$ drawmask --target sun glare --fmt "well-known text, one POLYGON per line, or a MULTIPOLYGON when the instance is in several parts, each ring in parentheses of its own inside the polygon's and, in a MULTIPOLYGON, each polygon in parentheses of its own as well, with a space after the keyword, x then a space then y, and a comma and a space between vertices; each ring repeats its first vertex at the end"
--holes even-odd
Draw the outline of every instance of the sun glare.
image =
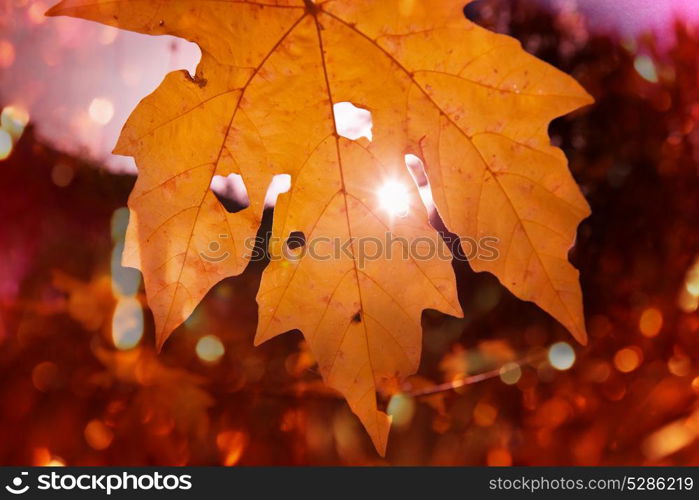
POLYGON ((406 186, 399 182, 391 180, 384 183, 378 191, 378 200, 381 208, 394 217, 405 217, 408 215, 410 206, 410 197, 406 186))

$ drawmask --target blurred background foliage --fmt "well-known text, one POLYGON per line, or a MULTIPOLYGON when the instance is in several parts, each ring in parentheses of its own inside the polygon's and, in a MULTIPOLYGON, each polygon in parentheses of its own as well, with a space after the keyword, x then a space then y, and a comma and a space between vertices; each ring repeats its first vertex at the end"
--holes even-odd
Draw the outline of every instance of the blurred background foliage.
MULTIPOLYGON (((634 37, 590 29, 591 19, 568 0, 551 9, 523 0, 482 0, 469 5, 464 14, 485 27, 518 37, 525 49, 576 77, 596 97, 595 105, 553 123, 551 137, 568 155, 572 172, 592 206, 593 215, 582 224, 570 258, 581 271, 590 344, 577 346, 562 327, 534 306, 515 299, 490 275, 472 273, 464 263, 455 264, 465 319, 458 320, 428 310, 423 316, 424 342, 420 374, 381 398, 394 418, 386 459, 378 458, 362 428, 341 398, 323 386, 314 362, 299 333, 281 336, 255 349, 252 344, 257 314, 255 296, 264 263, 253 263, 244 275, 219 284, 157 355, 154 351, 153 326, 137 272, 118 265, 129 214, 124 207, 135 178, 122 169, 104 168, 89 149, 48 139, 15 87, 0 87, 0 462, 4 465, 485 465, 699 465, 699 53, 699 28, 682 18, 663 33, 647 32, 634 37)), ((30 37, 45 24, 31 0, 3 0, 0 23, 30 37)), ((22 63, 27 94, 41 83, 39 67, 87 51, 94 57, 94 47, 77 42, 22 63)), ((21 40, 0 36, 0 82, 21 62, 21 48, 48 37, 21 40)), ((107 99, 94 97, 77 121, 98 131, 113 120, 115 105, 107 99)), ((268 210, 260 234, 269 230, 272 213, 268 210)))

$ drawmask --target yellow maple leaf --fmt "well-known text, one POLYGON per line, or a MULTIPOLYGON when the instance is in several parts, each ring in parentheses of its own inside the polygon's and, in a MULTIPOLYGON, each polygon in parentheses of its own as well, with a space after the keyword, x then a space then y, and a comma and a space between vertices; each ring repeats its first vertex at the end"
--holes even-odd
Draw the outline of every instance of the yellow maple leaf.
POLYGON ((156 323, 159 346, 186 319, 210 288, 223 278, 242 273, 250 257, 248 243, 258 229, 267 189, 274 174, 290 174, 292 190, 280 197, 275 208, 271 253, 275 256, 264 273, 258 296, 259 312, 257 344, 296 327, 304 333, 327 384, 343 394, 368 431, 378 451, 384 454, 391 419, 377 407, 376 389, 383 381, 408 376, 417 370, 421 345, 420 313, 427 307, 460 316, 454 276, 448 259, 414 257, 444 245, 429 220, 403 158, 409 153, 423 159, 437 208, 449 229, 461 236, 497 238, 499 259, 477 256, 470 261, 474 269, 490 271, 519 298, 533 301, 562 323, 582 343, 586 339, 578 274, 566 258, 579 223, 590 210, 568 171, 563 153, 550 145, 546 127, 552 119, 592 102, 586 92, 571 78, 523 51, 517 41, 482 29, 462 17, 463 0, 228 0, 63 0, 48 15, 71 15, 150 35, 170 34, 198 43, 203 55, 194 78, 184 71, 170 73, 155 92, 140 103, 125 126, 114 152, 135 157, 140 177, 129 201, 131 213, 124 264, 141 269, 156 323), (373 140, 351 140, 339 135, 333 106, 346 101, 372 112, 373 140), (239 174, 245 182, 251 205, 236 213, 227 213, 210 189, 213 177, 239 174), (415 244, 416 252, 406 256, 399 248, 368 259, 364 243, 384 240, 386 234, 415 244), (382 208, 376 190, 386 183, 399 191, 401 215, 382 208), (283 243, 291 234, 301 237, 301 244, 331 258, 321 259, 303 252, 296 258, 283 243), (204 258, 214 239, 224 260, 204 258))

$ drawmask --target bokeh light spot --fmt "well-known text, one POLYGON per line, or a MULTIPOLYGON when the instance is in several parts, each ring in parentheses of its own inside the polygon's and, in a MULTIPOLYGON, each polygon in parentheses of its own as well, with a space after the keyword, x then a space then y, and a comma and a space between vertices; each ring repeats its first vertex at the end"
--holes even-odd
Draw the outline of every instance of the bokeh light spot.
POLYGON ((15 52, 14 45, 10 42, 4 39, 0 41, 0 68, 7 69, 12 66, 15 60, 15 52))
POLYGON ((659 460, 673 454, 692 443, 696 439, 697 435, 696 425, 699 420, 699 411, 697 411, 686 420, 675 421, 661 428, 653 433, 645 439, 642 445, 642 449, 647 458, 654 460, 659 460))
POLYGON ((494 467, 508 467, 512 465, 512 457, 510 453, 507 449, 501 448, 494 448, 489 450, 487 456, 487 465, 494 467))
POLYGON ((0 161, 8 158, 12 152, 13 144, 12 138, 8 132, 3 129, 0 129, 0 161))
POLYGON ((95 419, 87 423, 84 432, 85 439, 90 446, 91 447, 96 450, 103 450, 107 448, 111 445, 114 436, 112 430, 108 427, 101 420, 95 419))
POLYGON ((642 355, 640 349, 636 345, 618 350, 614 357, 614 364, 617 369, 618 370, 623 373, 628 373, 633 371, 640 366, 642 359, 642 355))
POLYGON ((681 310, 687 313, 692 313, 699 308, 699 257, 697 257, 693 264, 687 272, 685 284, 678 298, 678 304, 681 310))
POLYGON ((53 166, 51 173, 51 178, 54 184, 59 187, 66 187, 70 185, 75 175, 75 171, 70 165, 60 162, 53 166))
POLYGON ((667 366, 669 372, 676 376, 680 377, 684 377, 690 374, 692 367, 692 362, 690 358, 684 355, 677 355, 671 357, 668 361, 667 366))
POLYGON ((397 427, 404 427, 410 424, 415 411, 415 403, 412 397, 400 393, 392 396, 387 407, 387 413, 393 418, 392 423, 397 427))
POLYGON ((16 142, 20 138, 25 128, 29 121, 29 113, 22 107, 14 105, 4 107, 0 116, 0 128, 9 133, 16 142))
POLYGON ((549 348, 548 357, 549 362, 555 369, 563 371, 571 368, 575 362, 576 356, 572 347, 567 342, 559 342, 554 344, 549 348))
POLYGON ((34 1, 27 10, 27 15, 30 22, 34 24, 41 24, 45 22, 47 18, 46 18, 45 14, 48 9, 48 7, 44 2, 40 1, 34 1))
POLYGON ((102 125, 108 124, 114 116, 114 108, 112 102, 108 99, 99 97, 92 100, 88 109, 88 113, 91 119, 96 123, 102 125))
POLYGON ((514 385, 520 380, 522 373, 520 366, 516 363, 507 363, 501 367, 500 372, 500 377, 503 383, 510 385, 514 385))
POLYGON ((196 345, 196 352, 198 357, 203 361, 209 363, 214 363, 220 360, 220 359, 225 353, 225 347, 219 338, 214 335, 207 335, 201 338, 200 338, 196 345))
POLYGON ((649 56, 645 55, 640 55, 636 57, 634 62, 634 66, 638 74, 647 81, 653 83, 658 83, 658 76, 657 72, 656 67, 653 61, 649 56))
POLYGON ((124 297, 119 299, 114 314, 112 324, 112 337, 115 347, 121 350, 126 350, 131 349, 139 343, 143 334, 144 318, 141 304, 135 297, 124 297))
POLYGON ((496 407, 490 404, 482 402, 479 402, 475 407, 473 411, 473 419, 475 424, 481 427, 488 427, 493 425, 497 417, 498 411, 496 407))
POLYGON ((699 376, 698 376, 694 378, 691 383, 691 386, 694 391, 699 394, 699 376))
POLYGON ((238 463, 247 445, 247 436, 243 432, 232 430, 219 433, 216 438, 216 443, 223 456, 222 457, 222 465, 227 466, 233 466, 238 463))
POLYGON ((46 361, 48 362, 42 362, 37 364, 32 371, 32 382, 35 388, 39 391, 46 392, 55 386, 56 381, 58 374, 58 368, 55 363, 46 361))
POLYGON ((639 320, 638 328, 642 335, 649 338, 657 336, 661 330, 663 325, 663 315, 657 308, 649 308, 644 310, 639 320))

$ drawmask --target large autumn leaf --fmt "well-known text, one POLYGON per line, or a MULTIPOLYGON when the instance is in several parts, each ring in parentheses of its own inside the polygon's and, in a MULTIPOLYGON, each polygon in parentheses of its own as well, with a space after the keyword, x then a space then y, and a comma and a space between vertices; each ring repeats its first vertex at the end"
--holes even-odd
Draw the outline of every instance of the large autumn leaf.
POLYGON ((383 380, 413 374, 420 358, 421 312, 428 307, 460 316, 451 264, 445 259, 417 259, 398 250, 368 260, 361 242, 385 238, 386 233, 431 248, 440 244, 404 163, 404 155, 414 153, 423 159, 439 212, 450 230, 467 238, 497 237, 499 259, 473 258, 473 269, 490 271, 519 298, 533 301, 563 324, 582 343, 586 339, 578 274, 566 259, 578 225, 590 210, 568 171, 563 153, 550 145, 547 128, 551 120, 592 101, 572 78, 527 54, 514 39, 486 31, 464 19, 461 10, 467 0, 218 0, 64 0, 49 11, 50 15, 72 15, 151 35, 171 34, 198 43, 203 55, 194 78, 184 71, 171 73, 154 93, 142 101, 125 126, 115 152, 135 157, 140 173, 129 203, 131 214, 125 263, 142 270, 160 346, 218 280, 241 273, 250 257, 248 243, 258 229, 266 191, 274 174, 291 174, 292 190, 279 198, 274 216, 273 260, 264 273, 258 296, 259 312, 257 343, 298 327, 307 338, 327 383, 343 394, 383 454, 391 419, 377 407, 376 390, 383 380), (334 104, 348 101, 373 113, 373 140, 350 140, 338 135, 334 104), (251 206, 232 215, 223 208, 209 188, 213 177, 241 174, 247 188, 251 206), (385 182, 405 186, 408 208, 399 218, 381 208, 376 191, 385 182), (306 253, 292 256, 283 242, 290 234, 301 235, 306 244, 322 242, 316 250, 334 258, 321 260, 306 253), (206 258, 214 241, 226 259, 206 258), (350 242, 338 253, 337 241, 350 242))

